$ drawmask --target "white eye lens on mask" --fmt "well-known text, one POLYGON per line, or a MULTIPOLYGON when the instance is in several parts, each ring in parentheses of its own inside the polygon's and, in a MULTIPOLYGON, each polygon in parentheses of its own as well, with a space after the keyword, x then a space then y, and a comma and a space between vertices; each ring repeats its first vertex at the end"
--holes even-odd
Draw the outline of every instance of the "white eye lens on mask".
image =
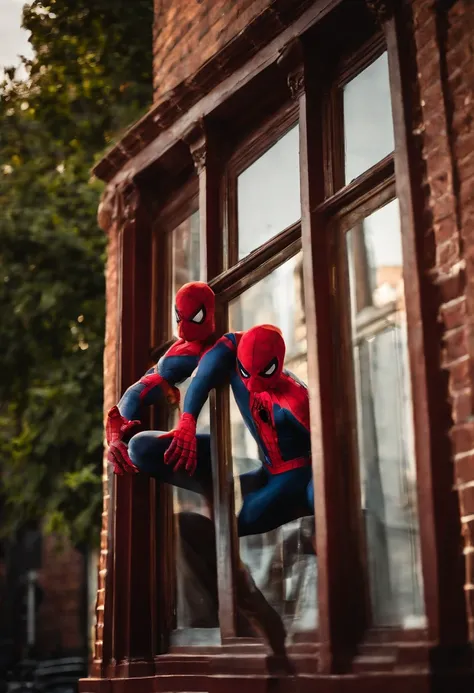
POLYGON ((278 365, 278 361, 276 357, 267 365, 267 366, 264 370, 259 373, 260 376, 265 377, 271 377, 275 372, 278 365))
POLYGON ((192 321, 193 322, 199 324, 201 324, 203 321, 205 316, 204 311, 202 308, 193 316, 192 321))
POLYGON ((240 362, 238 362, 238 366, 241 374, 243 378, 247 379, 251 376, 250 375, 243 367, 240 362))

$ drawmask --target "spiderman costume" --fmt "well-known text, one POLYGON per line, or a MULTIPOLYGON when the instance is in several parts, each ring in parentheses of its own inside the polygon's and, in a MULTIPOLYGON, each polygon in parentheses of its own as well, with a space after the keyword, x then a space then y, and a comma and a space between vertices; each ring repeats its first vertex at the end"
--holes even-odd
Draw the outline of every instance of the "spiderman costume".
POLYGON ((196 434, 197 419, 211 389, 230 380, 235 399, 246 425, 260 449, 264 460, 261 468, 240 476, 243 504, 238 517, 238 535, 243 536, 267 532, 300 516, 313 514, 314 497, 311 470, 311 450, 309 426, 309 400, 306 386, 293 375, 283 369, 285 346, 282 335, 276 327, 266 325, 253 328, 245 333, 230 333, 222 337, 201 358, 198 369, 185 397, 184 410, 177 428, 171 435, 147 432, 137 434, 130 441, 128 454, 136 467, 162 481, 208 495, 212 489, 209 434, 196 434))
POLYGON ((118 474, 138 471, 130 458, 127 444, 141 428, 141 422, 137 419, 142 405, 147 406, 165 401, 174 407, 179 406, 180 394, 176 386, 188 378, 196 368, 203 353, 214 344, 214 317, 215 297, 211 288, 203 282, 192 282, 184 285, 177 293, 175 307, 179 338, 166 352, 156 365, 152 368, 137 382, 128 388, 118 404, 109 411, 106 427, 106 435, 109 446, 108 459, 114 466, 114 471, 118 474))

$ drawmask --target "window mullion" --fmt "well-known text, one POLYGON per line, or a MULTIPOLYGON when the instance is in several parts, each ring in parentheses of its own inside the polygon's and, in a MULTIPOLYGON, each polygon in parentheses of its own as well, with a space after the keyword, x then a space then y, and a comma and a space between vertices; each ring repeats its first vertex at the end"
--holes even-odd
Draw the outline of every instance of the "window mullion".
POLYGON ((360 603, 364 588, 356 526, 356 501, 345 472, 351 462, 347 458, 347 448, 341 435, 341 403, 336 391, 338 369, 337 358, 338 350, 334 340, 336 259, 331 249, 328 230, 324 225, 324 216, 314 211, 324 200, 325 188, 324 171, 332 168, 324 165, 323 131, 324 93, 322 73, 313 74, 314 56, 310 64, 306 59, 293 82, 299 85, 298 95, 300 110, 300 154, 303 256, 307 327, 309 384, 311 396, 311 426, 318 566, 320 670, 329 673, 343 670, 347 658, 354 649, 364 623, 364 606, 360 603))
MULTIPOLYGON (((231 471, 229 398, 226 388, 211 391, 210 398, 211 454, 212 462, 214 515, 216 542, 216 557, 220 631, 223 642, 236 637, 236 603, 235 590, 238 559, 238 544, 235 532, 233 493, 232 485, 227 480, 232 477, 231 471)), ((209 282, 223 271, 223 231, 221 198, 222 160, 218 155, 218 135, 211 131, 201 122, 192 127, 185 138, 189 145, 199 178, 199 203, 201 244, 201 280, 209 282)), ((216 334, 221 335, 227 331, 227 307, 217 300, 216 313, 216 334)))

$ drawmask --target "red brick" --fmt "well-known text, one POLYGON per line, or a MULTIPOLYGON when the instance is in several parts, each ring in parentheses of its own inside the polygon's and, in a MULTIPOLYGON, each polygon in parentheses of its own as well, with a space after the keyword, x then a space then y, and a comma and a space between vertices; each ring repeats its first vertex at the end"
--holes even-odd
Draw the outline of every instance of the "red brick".
POLYGON ((463 516, 474 515, 474 487, 468 487, 466 488, 461 488, 459 492, 461 512, 463 516))
POLYGON ((474 422, 468 422, 470 423, 455 424, 450 431, 450 437, 452 442, 454 454, 468 452, 474 448, 474 422))
POLYGON ((423 117, 429 118, 432 114, 442 112, 444 111, 443 93, 440 82, 438 80, 430 84, 420 85, 421 104, 423 113, 423 117))
POLYGON ((456 272, 452 271, 446 275, 442 274, 437 277, 437 285, 439 293, 440 303, 447 303, 463 295, 465 284, 465 275, 464 270, 460 270, 456 272))
POLYGON ((440 309, 440 313, 444 324, 447 330, 459 327, 465 323, 467 315, 466 306, 466 298, 463 296, 447 304, 442 305, 440 309))
POLYGON ((446 346, 446 364, 460 358, 468 354, 469 347, 466 328, 463 326, 446 332, 443 338, 446 346))
POLYGON ((439 56, 438 52, 431 51, 428 59, 421 62, 418 67, 418 77, 421 88, 423 89, 428 87, 435 82, 439 82, 441 71, 439 56))
POLYGON ((467 522, 463 522, 462 528, 462 532, 465 542, 466 547, 474 547, 474 519, 467 522))
POLYGON ((430 187, 431 193, 433 197, 438 198, 447 193, 453 193, 452 179, 449 171, 444 171, 444 172, 429 176, 428 180, 430 187))
POLYGON ((466 576, 466 585, 474 585, 474 553, 470 551, 465 554, 466 576))
POLYGON ((472 395, 470 389, 465 389, 467 390, 457 392, 452 395, 452 406, 453 422, 458 423, 467 420, 472 414, 472 395))
POLYGON ((444 220, 449 217, 455 219, 456 209, 456 202, 454 196, 450 191, 441 196, 436 198, 430 198, 429 205, 433 213, 433 219, 435 222, 444 220))
MULTIPOLYGON (((462 158, 458 161, 458 170, 462 180, 466 180, 474 177, 474 146, 471 154, 468 155, 462 158)), ((473 146, 474 144, 474 130, 473 132, 473 146)))
POLYGON ((457 236, 458 232, 455 217, 448 217, 433 224, 433 231, 434 229, 437 244, 441 244, 446 242, 452 239, 457 236))
MULTIPOLYGON (((440 131, 436 133, 435 142, 435 146, 432 148, 424 147, 424 151, 423 155, 426 162, 426 169, 428 178, 444 174, 450 162, 450 155, 447 138, 442 136, 440 131)), ((441 122, 445 122, 443 114, 438 112, 438 115, 433 117, 433 122, 437 124, 441 122)))
POLYGON ((434 12, 433 3, 428 0, 419 0, 413 3, 413 18, 415 26, 416 32, 418 28, 430 21, 433 16, 434 12))
POLYGON ((414 14, 415 24, 415 32, 417 47, 420 51, 436 34, 436 21, 434 12, 431 10, 427 10, 423 9, 419 14, 414 14))
POLYGON ((464 204, 474 202, 474 179, 473 177, 461 183, 460 195, 464 204))
POLYGON ((474 481, 474 452, 472 453, 461 457, 455 460, 454 464, 455 466, 455 476, 457 484, 465 484, 469 482, 474 481))
POLYGON ((458 262, 460 258, 459 249, 459 243, 457 238, 453 238, 437 246, 437 255, 436 262, 439 267, 451 266, 458 262))
POLYGON ((433 55, 438 55, 438 46, 436 36, 430 37, 423 46, 419 45, 418 39, 416 39, 417 49, 417 57, 416 57, 418 66, 422 65, 425 61, 429 61, 433 59, 433 55))
MULTIPOLYGON (((423 146, 426 152, 433 151, 440 146, 440 140, 446 139, 446 122, 444 114, 441 110, 436 113, 432 114, 429 120, 424 123, 423 142, 423 146)), ((428 157, 425 154, 425 159, 428 157)), ((442 164, 444 164, 444 158, 442 164)))

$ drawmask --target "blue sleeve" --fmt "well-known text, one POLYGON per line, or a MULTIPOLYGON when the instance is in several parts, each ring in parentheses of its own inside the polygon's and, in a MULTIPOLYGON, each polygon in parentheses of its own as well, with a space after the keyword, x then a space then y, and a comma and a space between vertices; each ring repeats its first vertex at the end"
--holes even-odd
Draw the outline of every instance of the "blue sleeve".
MULTIPOLYGON (((139 418, 141 405, 149 406, 162 403, 166 401, 162 387, 158 385, 149 389, 143 397, 145 385, 140 379, 126 390, 118 405, 119 413, 129 420, 134 420, 139 418)), ((149 369, 145 375, 150 375, 157 372, 169 385, 174 386, 186 380, 192 373, 198 365, 199 359, 197 355, 169 355, 165 354, 154 368, 149 369)))
MULTIPOLYGON (((139 418, 140 413, 140 409, 142 402, 140 396, 145 387, 140 381, 138 381, 130 386, 123 395, 117 406, 121 415, 129 420, 135 420, 139 418)), ((156 371, 153 367, 146 372, 146 376, 151 374, 156 371)), ((161 394, 157 393, 157 398, 158 400, 161 394)), ((157 390, 160 388, 153 388, 157 390)))
POLYGON ((160 360, 157 365, 157 372, 171 385, 176 385, 181 383, 189 377, 196 368, 199 362, 199 357, 195 355, 165 355, 160 360))
POLYGON ((222 384, 228 381, 230 374, 236 363, 236 342, 233 334, 226 334, 203 357, 200 362, 196 375, 192 380, 185 397, 183 412, 191 414, 196 420, 208 396, 210 391, 217 386, 222 384))

